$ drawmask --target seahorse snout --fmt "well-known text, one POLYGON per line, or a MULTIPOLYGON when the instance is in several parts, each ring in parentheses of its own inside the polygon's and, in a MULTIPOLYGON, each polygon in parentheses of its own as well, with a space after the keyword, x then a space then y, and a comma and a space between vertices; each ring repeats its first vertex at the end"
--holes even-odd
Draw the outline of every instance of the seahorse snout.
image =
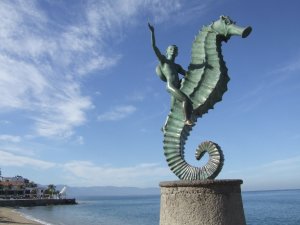
POLYGON ((237 26, 233 24, 232 23, 228 29, 228 33, 231 35, 238 35, 243 37, 241 38, 246 38, 251 33, 252 29, 250 26, 249 26, 245 28, 237 26))
POLYGON ((246 38, 252 31, 252 27, 250 26, 249 26, 245 29, 244 30, 242 33, 242 38, 246 38))

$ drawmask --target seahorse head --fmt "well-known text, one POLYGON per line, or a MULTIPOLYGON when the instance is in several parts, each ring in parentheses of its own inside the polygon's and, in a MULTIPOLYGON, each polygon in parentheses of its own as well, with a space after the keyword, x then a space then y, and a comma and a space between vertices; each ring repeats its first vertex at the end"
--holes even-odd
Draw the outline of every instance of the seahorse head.
POLYGON ((236 25, 236 23, 227 16, 222 15, 219 20, 213 22, 210 27, 211 27, 212 30, 217 33, 224 38, 224 41, 228 41, 232 35, 238 35, 243 37, 241 38, 245 38, 251 33, 252 29, 250 26, 246 27, 240 27, 236 25))

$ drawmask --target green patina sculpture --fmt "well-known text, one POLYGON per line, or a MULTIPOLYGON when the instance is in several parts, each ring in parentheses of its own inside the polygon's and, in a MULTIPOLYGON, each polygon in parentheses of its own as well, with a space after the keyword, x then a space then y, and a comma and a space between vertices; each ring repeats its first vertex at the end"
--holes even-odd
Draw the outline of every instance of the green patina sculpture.
POLYGON ((245 38, 251 33, 252 27, 243 28, 236 26, 234 22, 227 16, 220 16, 220 19, 207 26, 204 26, 195 39, 192 46, 192 56, 188 71, 185 71, 180 65, 175 63, 175 58, 178 53, 177 45, 172 45, 167 48, 166 56, 162 55, 156 44, 153 25, 148 24, 151 34, 152 46, 159 61, 156 71, 160 78, 167 83, 166 87, 171 96, 171 109, 163 128, 164 138, 164 153, 170 169, 181 179, 188 180, 213 179, 218 175, 222 168, 224 160, 223 154, 219 146, 215 143, 208 141, 201 143, 196 151, 196 159, 200 160, 206 152, 209 154, 209 161, 202 167, 195 167, 188 164, 184 158, 184 145, 197 119, 201 117, 218 102, 222 100, 222 96, 226 92, 229 79, 226 66, 221 51, 221 47, 222 41, 227 42, 232 35, 239 35, 245 38), (180 80, 178 74, 184 75, 184 80, 180 80))

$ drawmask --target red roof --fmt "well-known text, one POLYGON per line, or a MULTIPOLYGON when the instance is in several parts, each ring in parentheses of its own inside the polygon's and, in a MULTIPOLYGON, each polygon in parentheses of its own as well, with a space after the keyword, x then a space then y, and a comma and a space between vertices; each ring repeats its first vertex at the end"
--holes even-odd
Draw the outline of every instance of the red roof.
POLYGON ((0 181, 0 185, 5 186, 22 186, 26 184, 22 181, 2 181, 1 183, 0 181))

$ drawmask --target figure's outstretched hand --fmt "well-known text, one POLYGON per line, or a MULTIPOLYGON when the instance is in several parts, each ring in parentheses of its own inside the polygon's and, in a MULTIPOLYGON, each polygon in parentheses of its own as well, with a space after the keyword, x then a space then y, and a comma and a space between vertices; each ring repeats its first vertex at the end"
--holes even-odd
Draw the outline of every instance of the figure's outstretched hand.
POLYGON ((154 28, 148 21, 148 26, 151 32, 154 32, 154 28))

